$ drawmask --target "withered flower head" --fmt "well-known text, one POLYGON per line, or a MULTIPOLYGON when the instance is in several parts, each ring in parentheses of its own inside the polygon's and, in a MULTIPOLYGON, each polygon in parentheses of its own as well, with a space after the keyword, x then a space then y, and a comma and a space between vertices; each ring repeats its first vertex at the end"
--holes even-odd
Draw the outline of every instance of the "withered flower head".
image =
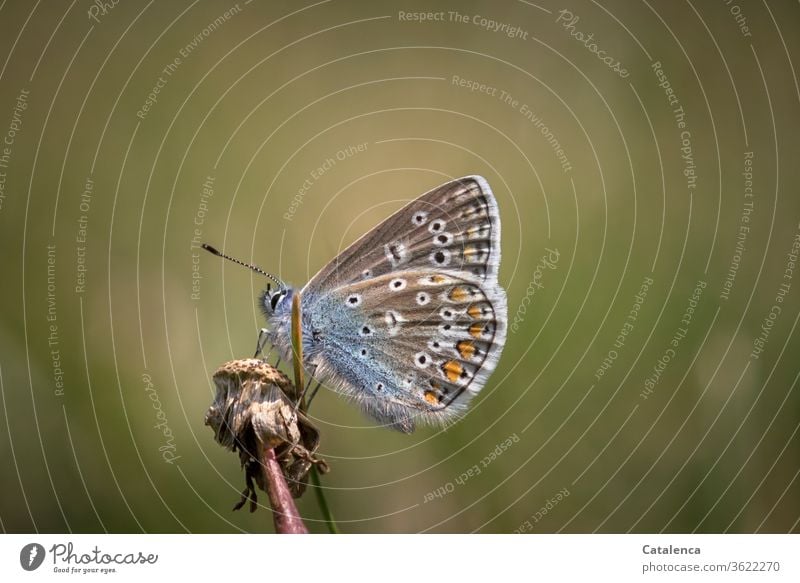
POLYGON ((261 451, 273 450, 291 495, 297 499, 306 489, 306 479, 312 464, 317 464, 320 472, 327 472, 327 464, 315 456, 320 440, 319 433, 303 412, 296 409, 293 399, 296 394, 295 387, 284 374, 266 362, 256 359, 244 359, 226 362, 215 372, 213 379, 216 389, 216 396, 205 417, 205 423, 213 429, 216 441, 229 450, 238 451, 241 463, 245 469, 247 486, 236 509, 241 508, 248 499, 251 503, 251 512, 257 507, 253 481, 264 491, 271 494, 268 469, 264 466, 261 451))

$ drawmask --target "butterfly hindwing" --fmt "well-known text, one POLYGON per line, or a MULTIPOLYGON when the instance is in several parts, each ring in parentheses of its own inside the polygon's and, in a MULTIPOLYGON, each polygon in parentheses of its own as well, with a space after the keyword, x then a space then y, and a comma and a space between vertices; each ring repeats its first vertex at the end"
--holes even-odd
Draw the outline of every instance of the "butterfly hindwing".
POLYGON ((405 270, 386 274, 343 286, 317 298, 308 324, 319 333, 320 350, 314 364, 333 387, 355 398, 371 416, 400 430, 412 431, 416 419, 445 423, 464 410, 471 397, 479 391, 494 368, 505 341, 506 303, 505 293, 499 287, 468 274, 446 274, 439 270, 405 270))

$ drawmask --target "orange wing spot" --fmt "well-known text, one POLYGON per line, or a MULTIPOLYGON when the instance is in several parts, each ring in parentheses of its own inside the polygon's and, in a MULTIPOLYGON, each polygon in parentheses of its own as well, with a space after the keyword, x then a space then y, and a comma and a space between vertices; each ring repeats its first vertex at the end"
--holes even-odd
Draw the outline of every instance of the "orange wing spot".
POLYGON ((474 344, 472 341, 462 340, 457 343, 456 347, 462 358, 467 359, 471 359, 475 353, 476 349, 474 344))
POLYGON ((444 282, 446 278, 445 277, 441 275, 435 274, 430 277, 430 281, 437 284, 442 283, 444 282))
POLYGON ((449 381, 453 383, 457 382, 460 377, 463 371, 461 364, 455 361, 447 361, 442 365, 442 369, 445 375, 449 381))
POLYGON ((479 338, 482 336, 484 329, 484 324, 479 322, 478 323, 474 323, 470 325, 469 329, 469 333, 475 338, 479 338))
POLYGON ((471 318, 476 319, 482 316, 483 311, 480 305, 474 304, 468 308, 467 312, 471 318))
POLYGON ((448 296, 451 301, 457 302, 461 302, 468 298, 468 289, 464 286, 454 286, 451 290, 448 296))
POLYGON ((472 245, 468 246, 464 249, 463 253, 465 257, 470 258, 475 255, 476 255, 480 252, 478 250, 475 246, 472 245))
POLYGON ((433 391, 425 391, 424 396, 425 400, 430 404, 435 405, 439 403, 438 399, 436 395, 433 391))

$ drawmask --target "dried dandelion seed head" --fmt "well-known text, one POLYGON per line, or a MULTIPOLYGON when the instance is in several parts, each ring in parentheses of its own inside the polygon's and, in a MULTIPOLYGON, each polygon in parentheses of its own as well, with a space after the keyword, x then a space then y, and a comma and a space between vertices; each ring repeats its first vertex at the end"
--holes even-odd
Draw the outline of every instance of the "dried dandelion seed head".
POLYGON ((284 443, 299 443, 300 436, 296 421, 291 424, 293 403, 286 394, 294 396, 294 386, 284 374, 270 365, 258 359, 245 359, 226 362, 214 373, 213 380, 217 390, 215 399, 206 414, 205 423, 214 430, 216 440, 226 448, 236 450, 238 443, 246 443, 247 434, 252 430, 256 438, 266 447, 276 447, 284 443))
POLYGON ((258 452, 262 449, 273 449, 292 496, 299 497, 305 491, 307 475, 313 463, 318 465, 320 472, 328 471, 324 461, 314 455, 320 440, 318 431, 301 411, 296 411, 292 398, 296 395, 295 387, 284 374, 266 362, 256 359, 241 359, 225 363, 215 372, 213 379, 216 389, 216 396, 205 417, 205 423, 213 429, 216 441, 232 451, 238 451, 241 462, 246 471, 247 486, 237 509, 250 499, 252 512, 255 507, 255 493, 253 481, 264 491, 268 491, 258 452))

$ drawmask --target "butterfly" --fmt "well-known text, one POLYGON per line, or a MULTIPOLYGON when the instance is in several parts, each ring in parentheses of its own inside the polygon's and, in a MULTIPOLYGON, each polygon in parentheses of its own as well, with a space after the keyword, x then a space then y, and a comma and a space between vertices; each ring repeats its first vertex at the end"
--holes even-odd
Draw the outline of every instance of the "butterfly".
MULTIPOLYGON (((382 424, 409 434, 418 421, 444 426, 458 418, 494 371, 505 343, 507 326, 507 295, 497 281, 500 258, 500 217, 497 202, 486 180, 480 176, 468 176, 445 183, 416 198, 357 240, 321 269, 300 291, 301 322, 304 366, 320 382, 357 402, 368 416, 382 424)), ((259 302, 268 323, 264 337, 287 361, 292 361, 291 317, 294 289, 276 278, 277 288, 267 287, 259 302)))

